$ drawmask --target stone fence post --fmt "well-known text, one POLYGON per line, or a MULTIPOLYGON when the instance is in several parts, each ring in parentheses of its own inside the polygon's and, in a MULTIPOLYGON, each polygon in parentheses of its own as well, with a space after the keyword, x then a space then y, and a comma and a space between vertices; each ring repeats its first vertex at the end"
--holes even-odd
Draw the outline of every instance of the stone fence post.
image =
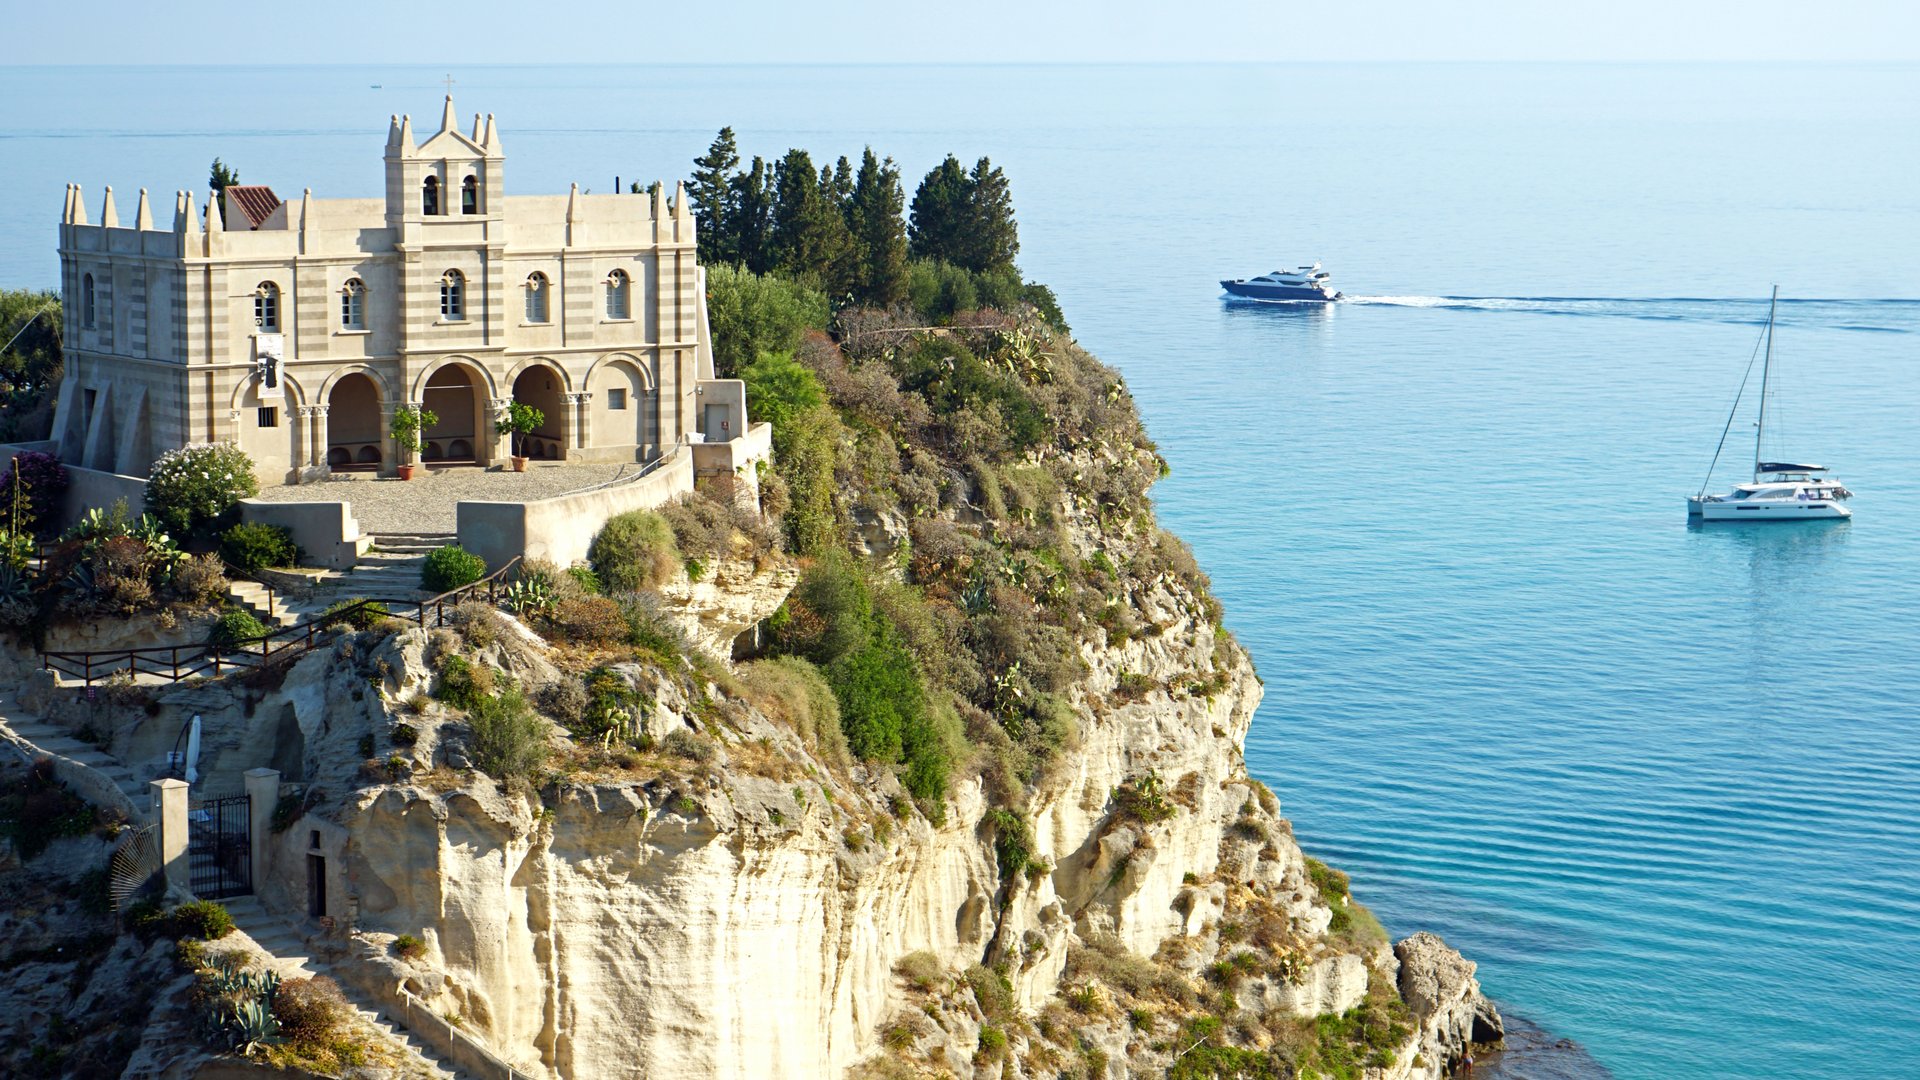
POLYGON ((279 798, 280 772, 270 768, 254 768, 244 773, 245 790, 249 798, 250 878, 255 896, 260 895, 268 868, 270 831, 273 814, 279 798))
POLYGON ((151 781, 149 785, 152 817, 158 831, 160 860, 169 886, 187 893, 191 893, 191 870, 188 852, 188 805, 189 785, 178 779, 168 778, 151 781))

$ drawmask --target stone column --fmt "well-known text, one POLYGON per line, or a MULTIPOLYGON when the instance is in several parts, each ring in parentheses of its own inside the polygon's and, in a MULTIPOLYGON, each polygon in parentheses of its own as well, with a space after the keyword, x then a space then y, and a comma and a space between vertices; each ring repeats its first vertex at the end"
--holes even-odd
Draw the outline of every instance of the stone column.
POLYGON ((189 787, 184 781, 168 778, 149 782, 152 818, 157 828, 159 855, 169 886, 185 892, 191 893, 191 871, 188 850, 188 799, 189 787))
POLYGON ((505 415, 514 400, 510 398, 488 398, 486 415, 482 418, 486 430, 475 433, 476 443, 483 438, 489 440, 490 454, 485 464, 490 465, 500 462, 511 455, 512 447, 511 435, 499 435, 493 425, 505 415))
POLYGON ((327 453, 328 449, 328 405, 307 405, 299 407, 299 411, 306 429, 308 461, 307 466, 317 476, 328 471, 327 453))
POLYGON ((583 449, 589 444, 590 434, 590 419, 588 411, 588 404, 592 396, 591 392, 571 392, 565 394, 564 398, 568 406, 567 412, 565 437, 569 454, 576 448, 583 449))
POLYGON ((249 822, 251 881, 255 895, 260 895, 268 868, 268 848, 273 814, 279 798, 280 772, 267 768, 256 768, 244 772, 245 791, 249 798, 249 822))

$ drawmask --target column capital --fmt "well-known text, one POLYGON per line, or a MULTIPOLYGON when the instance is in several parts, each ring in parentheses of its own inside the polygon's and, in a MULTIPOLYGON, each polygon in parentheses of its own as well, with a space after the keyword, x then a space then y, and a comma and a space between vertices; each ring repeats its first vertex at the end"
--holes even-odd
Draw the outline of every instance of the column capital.
POLYGON ((592 392, 581 391, 583 392, 568 392, 563 395, 566 401, 570 404, 578 405, 583 404, 591 400, 593 396, 592 392))

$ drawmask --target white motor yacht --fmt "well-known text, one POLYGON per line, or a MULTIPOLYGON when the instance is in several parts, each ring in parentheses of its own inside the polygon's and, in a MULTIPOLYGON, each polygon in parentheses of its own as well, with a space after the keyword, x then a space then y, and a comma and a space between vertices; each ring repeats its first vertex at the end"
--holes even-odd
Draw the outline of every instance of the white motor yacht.
MULTIPOLYGON (((1823 475, 1829 471, 1825 466, 1762 460, 1761 443, 1765 432, 1773 359, 1774 323, 1779 291, 1775 286, 1765 335, 1765 354, 1754 445, 1755 457, 1751 482, 1740 484, 1724 495, 1710 495, 1705 492, 1712 476, 1712 464, 1700 493, 1688 498, 1688 514, 1703 521, 1742 521, 1771 522, 1849 519, 1852 511, 1842 503, 1853 494, 1837 480, 1823 475)), ((1714 457, 1715 465, 1728 437, 1751 373, 1751 360, 1714 457)))

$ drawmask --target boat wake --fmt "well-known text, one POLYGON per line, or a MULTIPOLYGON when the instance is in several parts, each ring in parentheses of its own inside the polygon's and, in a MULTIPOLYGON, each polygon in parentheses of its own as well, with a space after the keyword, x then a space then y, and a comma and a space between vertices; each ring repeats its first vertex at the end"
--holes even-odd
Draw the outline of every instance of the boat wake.
MULTIPOLYGON (((1349 305, 1538 314, 1571 317, 1628 318, 1655 321, 1717 322, 1763 325, 1768 317, 1766 301, 1741 298, 1672 297, 1666 298, 1594 297, 1509 297, 1381 295, 1377 296, 1343 296, 1341 303, 1349 305)), ((1783 299, 1780 303, 1780 322, 1833 329, 1886 333, 1920 333, 1920 299, 1783 299)))

